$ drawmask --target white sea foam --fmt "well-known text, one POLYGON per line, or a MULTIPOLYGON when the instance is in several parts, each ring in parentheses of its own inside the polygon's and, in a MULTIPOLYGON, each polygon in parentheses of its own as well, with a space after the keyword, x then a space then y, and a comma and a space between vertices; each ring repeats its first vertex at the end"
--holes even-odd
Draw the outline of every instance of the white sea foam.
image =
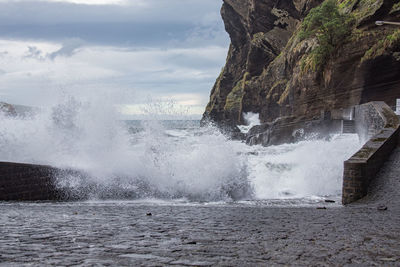
POLYGON ((250 129, 254 126, 259 125, 261 124, 258 113, 249 112, 243 114, 246 125, 239 125, 238 127, 242 133, 248 133, 250 129))
MULTIPOLYGON (((115 190, 135 192, 127 195, 133 198, 184 199, 191 201, 206 201, 282 199, 327 196, 336 196, 340 194, 343 161, 360 147, 357 136, 352 135, 333 138, 329 141, 307 141, 294 144, 268 147, 254 146, 250 147, 238 141, 231 141, 211 126, 206 128, 176 130, 166 129, 158 120, 150 120, 142 123, 143 131, 132 134, 125 123, 119 122, 112 106, 94 102, 88 103, 69 97, 50 109, 41 111, 32 118, 14 118, 1 115, 0 134, 0 160, 43 164, 47 164, 62 168, 78 169, 88 174, 87 180, 82 182, 79 177, 68 175, 60 178, 60 183, 78 189, 88 183, 96 184, 115 193, 115 190)), ((90 193, 94 197, 98 197, 95 191, 90 193)))
POLYGON ((249 178, 254 186, 256 199, 280 199, 329 196, 337 196, 341 194, 342 179, 343 171, 343 162, 349 158, 360 146, 359 140, 357 135, 350 135, 342 136, 338 135, 332 137, 330 141, 322 140, 304 141, 294 144, 288 144, 277 146, 255 148, 256 154, 250 154, 248 157, 248 169, 250 169, 249 178))

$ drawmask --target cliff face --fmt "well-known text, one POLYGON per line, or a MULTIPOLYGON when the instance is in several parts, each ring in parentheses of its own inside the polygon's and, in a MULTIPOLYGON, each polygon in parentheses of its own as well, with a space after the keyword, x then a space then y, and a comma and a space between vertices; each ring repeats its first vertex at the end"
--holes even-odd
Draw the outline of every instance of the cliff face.
POLYGON ((332 111, 375 100, 384 101, 389 105, 395 105, 395 99, 400 97, 400 27, 392 26, 375 26, 375 20, 400 21, 400 1, 386 0, 290 0, 286 1, 274 0, 225 0, 221 11, 226 30, 230 34, 231 42, 226 63, 211 92, 210 101, 202 118, 222 123, 237 124, 243 123, 243 112, 258 112, 262 122, 271 122, 280 117, 292 121, 315 119, 332 111), (330 11, 326 26, 314 22, 317 12, 325 12, 330 11), (332 3, 338 13, 331 13, 332 3), (338 23, 329 29, 331 20, 338 23))

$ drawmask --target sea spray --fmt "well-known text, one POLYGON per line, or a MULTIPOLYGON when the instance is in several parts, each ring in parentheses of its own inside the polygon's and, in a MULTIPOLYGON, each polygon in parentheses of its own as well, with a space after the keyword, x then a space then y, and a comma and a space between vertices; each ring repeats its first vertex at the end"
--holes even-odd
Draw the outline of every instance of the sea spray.
POLYGON ((349 158, 353 153, 359 149, 361 145, 357 135, 349 134, 351 135, 335 135, 329 140, 311 140, 299 142, 295 144, 287 144, 276 146, 265 147, 257 146, 252 147, 252 153, 249 154, 248 159, 249 179, 252 183, 255 190, 254 194, 256 199, 288 199, 310 197, 335 197, 340 196, 341 192, 343 169, 343 162, 349 158))
POLYGON ((248 133, 250 129, 254 126, 260 125, 261 124, 258 113, 249 112, 243 114, 246 125, 240 125, 238 126, 239 130, 243 133, 248 133))
POLYGON ((136 145, 136 149, 142 154, 143 161, 148 163, 143 170, 147 173, 144 174, 146 180, 150 182, 152 186, 164 192, 170 192, 170 196, 175 197, 188 197, 192 199, 206 200, 239 199, 250 197, 250 187, 246 175, 245 157, 236 153, 226 137, 215 129, 207 129, 204 133, 199 129, 195 133, 190 133, 186 136, 181 136, 179 140, 166 136, 165 131, 161 125, 154 121, 150 123, 145 121, 146 126, 142 142, 136 145))
POLYGON ((0 138, 1 160, 52 165, 59 168, 78 170, 74 172, 61 172, 58 178, 59 185, 77 195, 93 198, 119 198, 138 199, 147 198, 170 199, 185 199, 189 201, 217 201, 304 198, 316 196, 336 196, 340 194, 343 161, 350 157, 360 146, 356 135, 334 137, 330 141, 322 140, 306 141, 295 144, 267 147, 249 146, 239 141, 230 140, 213 127, 182 129, 170 129, 156 117, 141 122, 141 130, 131 131, 132 125, 127 122, 118 121, 118 115, 113 106, 100 102, 80 101, 72 97, 67 97, 51 108, 40 112, 30 118, 18 118, 1 115, 0 138))
POLYGON ((201 201, 209 201, 251 198, 251 187, 247 180, 245 158, 234 151, 227 138, 214 128, 208 128, 202 134, 200 130, 189 137, 179 139, 171 138, 166 134, 166 130, 158 120, 147 120, 142 122, 143 131, 131 134, 126 124, 117 120, 117 116, 111 107, 88 102, 82 102, 72 97, 65 97, 62 102, 47 110, 44 110, 31 119, 17 118, 2 116, 3 123, 0 127, 1 160, 51 165, 60 168, 79 170, 78 175, 73 175, 69 172, 59 178, 59 184, 66 189, 94 197, 127 195, 134 197, 183 198, 201 201))

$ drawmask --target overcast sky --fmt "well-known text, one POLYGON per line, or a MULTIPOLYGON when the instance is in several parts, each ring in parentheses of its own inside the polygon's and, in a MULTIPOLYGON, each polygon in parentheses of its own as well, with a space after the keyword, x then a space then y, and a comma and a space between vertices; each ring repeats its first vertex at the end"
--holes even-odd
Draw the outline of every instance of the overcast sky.
POLYGON ((0 101, 33 106, 50 106, 63 94, 72 95, 84 100, 97 96, 103 96, 117 105, 125 115, 140 113, 142 105, 153 99, 171 100, 189 108, 191 114, 201 114, 208 100, 211 88, 225 62, 229 41, 219 14, 222 0, 29 0, 0 0, 0 101))

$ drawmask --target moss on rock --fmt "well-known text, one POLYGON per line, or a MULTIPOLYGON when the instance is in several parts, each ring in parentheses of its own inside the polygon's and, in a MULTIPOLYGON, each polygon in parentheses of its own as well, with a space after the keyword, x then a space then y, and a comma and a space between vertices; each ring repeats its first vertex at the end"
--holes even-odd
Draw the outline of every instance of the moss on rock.
POLYGON ((362 57, 361 62, 362 62, 376 58, 382 55, 387 51, 396 45, 400 44, 400 29, 396 29, 393 33, 388 35, 383 39, 378 41, 375 45, 365 52, 364 56, 362 57))
POLYGON ((359 4, 358 2, 357 7, 353 12, 357 21, 358 24, 362 22, 373 15, 381 8, 384 3, 384 0, 359 0, 359 4))
POLYGON ((229 112, 240 111, 241 109, 242 100, 244 95, 244 89, 245 81, 245 77, 241 80, 240 80, 228 95, 226 99, 226 104, 225 102, 224 110, 229 112))
POLYGON ((392 14, 396 12, 400 11, 400 1, 398 1, 398 2, 394 4, 390 12, 390 14, 392 14))

